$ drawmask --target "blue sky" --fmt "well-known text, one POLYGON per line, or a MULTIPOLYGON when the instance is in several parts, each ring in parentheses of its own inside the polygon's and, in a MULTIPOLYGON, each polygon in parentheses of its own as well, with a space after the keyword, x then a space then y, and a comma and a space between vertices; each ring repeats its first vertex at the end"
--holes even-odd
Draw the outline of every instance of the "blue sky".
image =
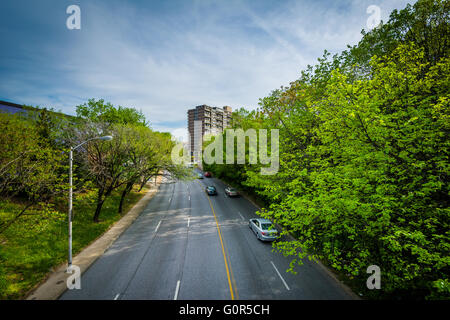
POLYGON ((116 105, 132 107, 142 110, 154 129, 172 132, 177 138, 185 135, 187 109, 200 104, 223 106, 256 108, 260 98, 267 96, 273 90, 298 78, 301 70, 313 63, 326 49, 334 54, 359 41, 369 15, 366 11, 371 4, 381 8, 381 17, 385 22, 393 9, 402 9, 413 0, 340 0, 336 1, 270 0, 247 1, 229 0, 169 0, 161 1, 128 0, 1 0, 0 5, 0 99, 21 104, 55 108, 69 114, 75 114, 75 106, 84 103, 90 98, 102 98, 116 105), (81 30, 68 30, 66 8, 74 3, 81 8, 81 30))

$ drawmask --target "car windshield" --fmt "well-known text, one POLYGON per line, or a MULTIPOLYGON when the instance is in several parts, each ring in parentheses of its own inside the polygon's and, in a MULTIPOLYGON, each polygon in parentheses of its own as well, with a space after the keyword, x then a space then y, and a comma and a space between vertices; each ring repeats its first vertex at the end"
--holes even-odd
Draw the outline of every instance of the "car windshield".
POLYGON ((262 229, 265 230, 273 229, 273 227, 271 223, 262 223, 261 226, 262 229))
POLYGON ((209 190, 215 190, 215 187, 211 186, 207 187, 209 190))
POLYGON ((236 190, 233 188, 229 188, 230 193, 231 192, 235 192, 236 190))

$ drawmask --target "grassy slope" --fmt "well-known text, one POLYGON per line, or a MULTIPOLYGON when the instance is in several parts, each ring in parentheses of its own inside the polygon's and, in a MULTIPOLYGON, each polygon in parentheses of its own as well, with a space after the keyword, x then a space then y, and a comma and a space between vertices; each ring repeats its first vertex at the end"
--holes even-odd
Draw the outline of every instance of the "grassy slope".
MULTIPOLYGON (((24 297, 28 291, 45 278, 49 271, 67 260, 68 242, 67 212, 60 210, 54 209, 27 212, 27 216, 23 217, 16 223, 0 235, 0 299, 19 299, 24 297)), ((74 199, 73 240, 73 255, 77 253, 105 232, 111 225, 122 217, 117 211, 120 198, 120 192, 114 193, 105 203, 102 209, 99 223, 93 223, 92 218, 95 207, 95 191, 80 195, 76 195, 74 199)), ((9 202, 0 201, 0 219, 10 215, 20 209, 20 204, 9 202)), ((126 212, 149 190, 145 188, 139 193, 133 189, 124 204, 124 212, 126 212)), ((67 205, 61 207, 66 209, 67 205)))

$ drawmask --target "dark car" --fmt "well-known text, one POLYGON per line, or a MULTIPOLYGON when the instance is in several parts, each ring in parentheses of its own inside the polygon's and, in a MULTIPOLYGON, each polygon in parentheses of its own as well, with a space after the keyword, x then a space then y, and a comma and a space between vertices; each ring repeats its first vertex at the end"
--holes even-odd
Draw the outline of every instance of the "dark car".
POLYGON ((213 186, 207 186, 205 190, 208 195, 217 195, 217 191, 215 187, 213 186))
POLYGON ((204 175, 205 177, 209 178, 213 177, 212 176, 211 172, 205 172, 204 175))

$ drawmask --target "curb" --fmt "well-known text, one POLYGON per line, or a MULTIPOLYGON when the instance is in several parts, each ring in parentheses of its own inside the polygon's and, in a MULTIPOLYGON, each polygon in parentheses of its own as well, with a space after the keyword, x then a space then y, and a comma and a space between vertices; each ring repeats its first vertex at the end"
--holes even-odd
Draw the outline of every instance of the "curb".
MULTIPOLYGON (((157 192, 161 183, 161 176, 158 176, 156 183, 123 217, 112 225, 106 232, 85 248, 73 258, 73 265, 78 266, 82 275, 114 242, 134 221, 141 213, 145 209, 149 202, 157 192)), ((67 273, 67 262, 57 267, 40 285, 39 283, 36 288, 32 289, 25 299, 28 300, 57 300, 67 289, 66 283, 68 278, 71 274, 67 273)))

